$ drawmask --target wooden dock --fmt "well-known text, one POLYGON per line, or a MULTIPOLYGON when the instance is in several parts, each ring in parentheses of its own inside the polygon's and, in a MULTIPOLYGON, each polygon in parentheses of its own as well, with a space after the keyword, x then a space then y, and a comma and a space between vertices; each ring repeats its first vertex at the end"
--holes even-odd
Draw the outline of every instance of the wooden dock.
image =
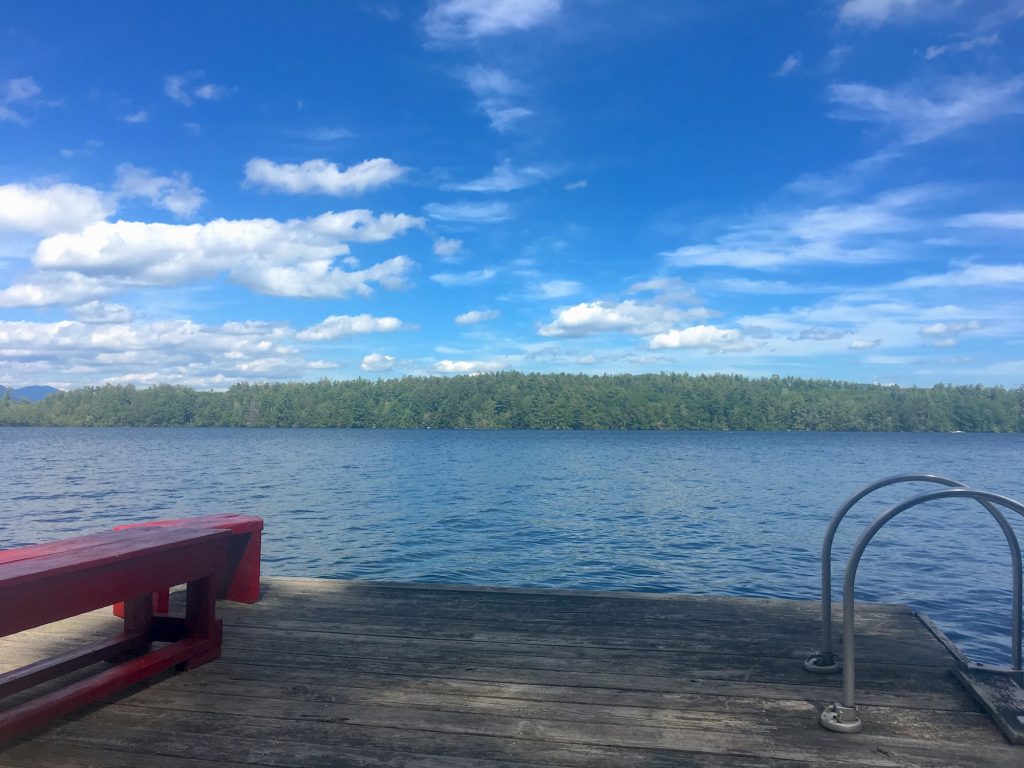
MULTIPOLYGON (((225 628, 224 657, 191 672, 165 675, 0 748, 2 768, 212 768, 216 766, 337 766, 435 768, 555 766, 622 768, 797 766, 971 766, 1024 767, 1024 748, 1011 746, 953 677, 951 655, 906 607, 865 605, 858 608, 858 699, 865 732, 849 736, 825 731, 817 723, 820 707, 837 699, 840 677, 806 673, 801 659, 818 645, 817 603, 733 598, 379 584, 313 579, 265 578, 265 596, 258 605, 220 604, 225 628)), ((0 660, 5 670, 63 650, 84 637, 115 632, 120 624, 105 610, 0 640, 0 660)))

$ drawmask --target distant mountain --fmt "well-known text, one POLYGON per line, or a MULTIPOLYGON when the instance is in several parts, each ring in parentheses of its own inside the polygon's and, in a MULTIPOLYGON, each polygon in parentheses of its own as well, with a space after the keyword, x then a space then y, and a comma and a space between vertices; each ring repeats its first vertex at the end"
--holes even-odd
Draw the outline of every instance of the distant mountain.
MULTIPOLYGON (((11 399, 33 402, 40 401, 50 394, 61 391, 51 386, 27 386, 10 390, 11 395, 11 399)), ((0 386, 0 398, 5 397, 8 390, 7 387, 0 386)))

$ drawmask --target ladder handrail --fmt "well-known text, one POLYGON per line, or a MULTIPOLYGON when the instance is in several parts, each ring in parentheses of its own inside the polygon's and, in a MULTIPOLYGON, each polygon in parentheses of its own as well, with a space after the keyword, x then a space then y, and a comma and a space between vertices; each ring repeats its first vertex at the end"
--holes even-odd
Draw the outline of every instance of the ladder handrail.
MULTIPOLYGON (((963 483, 938 475, 926 473, 908 473, 886 477, 863 487, 843 502, 831 518, 822 545, 821 568, 821 620, 822 632, 821 649, 804 661, 805 670, 817 672, 836 672, 839 668, 832 645, 832 581, 831 576, 834 539, 840 523, 854 506, 861 500, 878 489, 903 482, 929 482, 959 488, 968 487, 963 483)), ((1024 584, 1021 577, 1021 549, 1015 533, 999 510, 989 502, 979 499, 979 503, 987 509, 1006 536, 1013 562, 1017 564, 1014 570, 1012 604, 1012 665, 1017 669, 1021 669, 1022 655, 1021 621, 1024 610, 1024 584)))
MULTIPOLYGON (((1024 516, 1024 504, 995 493, 962 487, 955 487, 921 494, 894 506, 880 516, 862 533, 851 554, 844 577, 843 612, 843 683, 842 702, 831 705, 822 712, 821 723, 834 730, 853 732, 860 731, 860 722, 855 705, 855 666, 854 597, 857 569, 866 547, 881 528, 898 515, 911 508, 927 502, 948 498, 969 498, 1003 507, 1024 516)), ((1020 560, 1013 564, 1016 579, 1020 577, 1020 560)))

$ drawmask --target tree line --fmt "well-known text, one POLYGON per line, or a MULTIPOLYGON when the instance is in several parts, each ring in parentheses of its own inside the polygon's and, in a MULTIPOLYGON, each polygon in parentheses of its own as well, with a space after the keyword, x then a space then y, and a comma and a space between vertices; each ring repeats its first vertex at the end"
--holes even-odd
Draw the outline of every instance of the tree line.
POLYGON ((937 385, 929 388, 887 386, 775 376, 757 379, 725 374, 703 375, 674 374, 628 375, 537 374, 501 372, 474 376, 276 383, 239 383, 222 392, 200 391, 181 386, 163 385, 142 389, 127 385, 107 385, 54 393, 37 403, 21 402, 6 397, 0 400, 0 426, 146 426, 571 429, 905 431, 1024 432, 1024 388, 937 385))
POLYGON ((478 376, 438 377, 261 384, 239 383, 220 393, 167 385, 138 389, 133 386, 107 385, 54 393, 37 403, 0 398, 0 426, 357 427, 371 428, 500 429, 663 429, 800 430, 898 432, 1024 432, 1024 388, 969 386, 898 387, 774 376, 760 380, 724 374, 708 375, 668 374, 599 376, 503 372, 478 376))

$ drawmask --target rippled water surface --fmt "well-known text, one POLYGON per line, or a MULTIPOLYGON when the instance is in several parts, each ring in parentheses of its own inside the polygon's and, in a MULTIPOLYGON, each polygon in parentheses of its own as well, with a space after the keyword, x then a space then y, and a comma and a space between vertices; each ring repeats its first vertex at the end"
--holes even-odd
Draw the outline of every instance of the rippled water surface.
MULTIPOLYGON (((252 513, 266 518, 264 572, 277 575, 810 598, 818 595, 820 543, 830 515, 843 500, 862 485, 886 475, 910 471, 943 474, 973 486, 1024 499, 1024 435, 795 433, 442 431, 416 430, 105 429, 0 428, 0 546, 14 546, 109 528, 119 522, 219 512, 252 513)), ((1007 664, 1009 656, 1010 561, 999 529, 979 506, 963 501, 937 503, 907 512, 880 533, 861 562, 858 598, 911 604, 925 610, 977 660, 1007 664)), ((856 507, 836 537, 836 582, 858 532, 889 505, 933 486, 907 485, 880 491, 856 507)), ((1024 540, 1024 521, 1014 515, 1013 525, 1024 540)))

